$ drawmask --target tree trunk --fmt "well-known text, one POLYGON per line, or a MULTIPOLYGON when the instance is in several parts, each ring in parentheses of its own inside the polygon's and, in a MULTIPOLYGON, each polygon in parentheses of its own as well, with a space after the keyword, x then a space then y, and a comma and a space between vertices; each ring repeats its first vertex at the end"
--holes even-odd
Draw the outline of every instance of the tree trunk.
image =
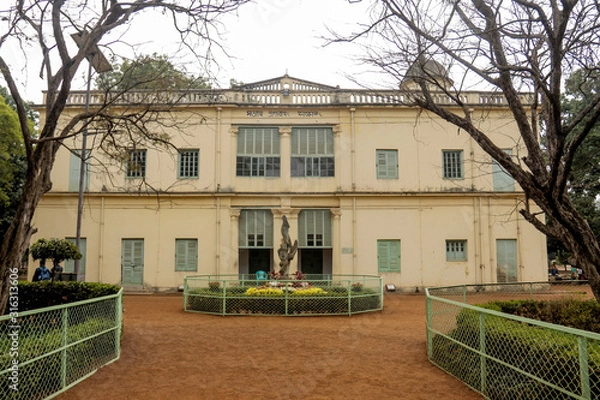
POLYGON ((10 270, 20 267, 24 256, 29 246, 31 236, 37 231, 31 224, 36 208, 43 194, 51 189, 50 175, 58 146, 51 142, 40 143, 35 153, 36 157, 33 163, 29 162, 20 203, 15 216, 6 234, 5 239, 0 248, 0 275, 2 279, 0 286, 0 313, 4 315, 6 311, 10 288, 9 278, 10 270))
POLYGON ((568 197, 539 191, 534 187, 526 187, 529 183, 525 181, 519 182, 525 191, 531 195, 530 199, 535 202, 550 219, 545 224, 527 211, 522 209, 521 214, 541 232, 562 242, 575 258, 577 266, 583 270, 596 300, 600 302, 600 246, 593 231, 587 221, 574 207, 568 197))
POLYGON ((573 227, 578 230, 576 236, 565 230, 562 242, 571 252, 575 259, 577 267, 582 269, 585 274, 595 298, 600 302, 600 273, 597 271, 600 266, 600 250, 594 234, 586 220, 578 215, 576 215, 581 220, 577 227, 573 227))

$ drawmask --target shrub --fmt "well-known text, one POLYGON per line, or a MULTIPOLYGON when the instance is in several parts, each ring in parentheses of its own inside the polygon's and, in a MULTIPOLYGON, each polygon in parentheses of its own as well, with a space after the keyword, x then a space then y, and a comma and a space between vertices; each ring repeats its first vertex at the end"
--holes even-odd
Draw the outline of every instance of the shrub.
POLYGON ((65 281, 46 281, 34 282, 20 281, 18 285, 19 301, 19 311, 22 312, 29 310, 70 303, 109 295, 118 293, 120 287, 115 285, 87 282, 65 281))
POLYGON ((53 265, 56 266, 65 260, 78 260, 82 258, 82 255, 76 245, 65 239, 52 238, 48 239, 41 238, 31 245, 30 250, 31 255, 34 260, 44 260, 49 259, 53 260, 53 265))
MULTIPOLYGON (((222 314, 224 301, 226 314, 272 314, 277 315, 286 314, 347 314, 349 309, 347 288, 341 287, 313 287, 299 288, 285 287, 281 288, 249 286, 235 286, 218 293, 213 292, 208 288, 199 288, 188 291, 186 310, 222 314)), ((356 312, 376 310, 380 308, 380 295, 374 290, 361 288, 361 292, 351 292, 351 300, 352 311, 356 312)))
MULTIPOLYGON (((73 343, 100 334, 94 338, 80 342, 66 350, 67 360, 67 385, 92 372, 116 357, 115 332, 111 331, 99 334, 104 330, 114 326, 114 322, 103 318, 93 318, 83 323, 71 326, 68 331, 67 343, 73 343)), ((0 389, 0 398, 5 399, 25 400, 46 398, 61 389, 61 381, 60 376, 62 351, 58 351, 26 365, 19 365, 18 384, 18 392, 10 389, 8 384, 4 384, 0 389)), ((47 327, 44 332, 34 329, 23 329, 19 336, 19 359, 21 363, 51 352, 60 348, 62 335, 60 327, 55 325, 47 327)), ((8 368, 12 362, 11 354, 7 351, 0 354, 0 371, 8 368)), ((10 337, 3 335, 0 339, 0 348, 8 349, 10 337)), ((2 326, 2 332, 6 329, 7 323, 2 326)), ((25 321, 21 321, 22 326, 25 327, 25 321)))
MULTIPOLYGON (((484 332, 486 353, 488 357, 486 369, 492 372, 486 375, 486 395, 490 398, 548 398, 557 399, 568 398, 562 392, 519 373, 519 369, 575 393, 580 391, 580 375, 572 373, 579 370, 578 344, 573 335, 486 314, 484 332), (558 377, 571 377, 562 381, 558 377)), ((481 358, 477 352, 469 349, 480 349, 481 330, 479 315, 476 311, 464 309, 458 314, 456 328, 446 336, 436 335, 433 339, 432 361, 474 388, 479 389, 481 358)), ((479 307, 545 321, 556 324, 560 321, 565 325, 580 329, 598 324, 597 311, 600 305, 593 301, 581 301, 570 299, 555 301, 524 301, 492 302, 479 307)), ((589 375, 592 398, 600 398, 600 343, 592 342, 588 343, 589 375)))
POLYGON ((597 333, 600 333, 600 302, 593 300, 560 299, 562 300, 542 301, 524 300, 502 301, 493 302, 480 306, 487 309, 493 309, 505 313, 550 323, 584 330, 597 333))

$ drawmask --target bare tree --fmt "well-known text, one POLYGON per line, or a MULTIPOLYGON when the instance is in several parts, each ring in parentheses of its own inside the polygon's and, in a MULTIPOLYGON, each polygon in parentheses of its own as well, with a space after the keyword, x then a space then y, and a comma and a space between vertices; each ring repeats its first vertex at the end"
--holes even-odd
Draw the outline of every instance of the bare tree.
POLYGON ((182 47, 204 62, 210 61, 213 49, 220 46, 215 32, 221 16, 234 11, 248 0, 183 1, 171 0, 13 0, 0 6, 0 19, 2 26, 0 38, 0 70, 17 108, 27 159, 27 170, 20 206, 0 248, 0 310, 5 310, 9 293, 9 271, 19 266, 29 244, 31 236, 35 231, 31 224, 34 213, 42 195, 52 188, 51 173, 57 152, 65 140, 81 133, 89 126, 105 127, 104 140, 107 144, 114 132, 136 133, 136 140, 143 138, 154 143, 165 142, 165 137, 150 130, 148 120, 156 122, 165 105, 155 107, 151 104, 114 115, 111 106, 118 102, 119 92, 107 97, 104 105, 76 115, 64 113, 75 75, 99 47, 112 39, 126 44, 128 29, 144 13, 154 11, 162 14, 165 22, 160 30, 167 30, 170 25, 180 37, 182 47), (19 88, 19 75, 24 71, 11 69, 11 58, 17 48, 28 57, 27 68, 38 68, 46 83, 45 118, 36 134, 31 130, 24 98, 19 88), (74 33, 79 35, 79 45, 74 47, 71 37, 74 33), (35 64, 34 50, 41 61, 39 65, 35 64))
POLYGON ((482 0, 381 0, 374 2, 369 21, 353 34, 335 36, 334 41, 355 43, 364 48, 364 61, 376 66, 388 76, 393 76, 407 90, 404 96, 410 104, 427 110, 465 131, 521 185, 528 199, 518 212, 542 233, 559 240, 574 254, 578 265, 585 271, 596 299, 600 299, 600 247, 588 223, 576 210, 568 196, 573 159, 600 116, 600 96, 598 92, 578 114, 565 119, 562 107, 564 79, 577 69, 589 70, 588 79, 597 76, 600 38, 600 8, 597 1, 585 0, 512 0, 504 1, 482 0), (519 159, 511 158, 481 129, 461 94, 468 89, 473 89, 473 82, 481 89, 497 91, 511 112, 528 153, 519 159), (436 100, 440 94, 451 99, 452 107, 445 106, 436 100), (453 81, 438 70, 441 64, 457 79, 453 81), (543 213, 536 213, 530 205, 532 200, 543 213))

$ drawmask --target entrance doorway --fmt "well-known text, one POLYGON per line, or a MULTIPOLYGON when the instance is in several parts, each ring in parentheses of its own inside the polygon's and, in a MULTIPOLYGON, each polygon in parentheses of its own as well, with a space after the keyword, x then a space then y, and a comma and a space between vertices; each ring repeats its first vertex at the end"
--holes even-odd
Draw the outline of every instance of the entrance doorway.
POLYGON ((272 249, 248 249, 248 274, 256 274, 257 271, 261 270, 266 272, 270 272, 271 268, 271 261, 272 249))
POLYGON ((517 254, 517 244, 515 239, 496 239, 497 251, 497 283, 518 282, 517 254))
POLYGON ((122 239, 122 286, 143 286, 144 254, 144 239, 122 239))
POLYGON ((303 248, 299 250, 298 260, 299 270, 304 274, 332 274, 332 249, 327 249, 303 248))

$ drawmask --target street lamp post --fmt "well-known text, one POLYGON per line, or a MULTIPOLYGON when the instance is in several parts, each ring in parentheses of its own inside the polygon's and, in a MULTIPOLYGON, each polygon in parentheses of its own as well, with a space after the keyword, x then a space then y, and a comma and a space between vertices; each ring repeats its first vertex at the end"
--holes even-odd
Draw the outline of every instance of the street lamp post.
MULTIPOLYGON (((87 150, 87 139, 88 131, 87 126, 83 128, 82 137, 82 141, 80 157, 80 166, 78 188, 78 196, 77 219, 75 245, 80 249, 81 239, 81 230, 83 210, 83 195, 85 183, 87 163, 89 158, 87 150)), ((87 56, 88 62, 89 63, 85 102, 85 112, 89 112, 90 101, 92 68, 99 73, 111 71, 112 67, 101 52, 97 46, 94 46, 87 56)), ((78 281, 84 281, 86 276, 80 272, 80 260, 74 260, 74 272, 78 281)), ((74 34, 71 36, 80 48, 83 43, 83 39, 85 32, 74 34)))

